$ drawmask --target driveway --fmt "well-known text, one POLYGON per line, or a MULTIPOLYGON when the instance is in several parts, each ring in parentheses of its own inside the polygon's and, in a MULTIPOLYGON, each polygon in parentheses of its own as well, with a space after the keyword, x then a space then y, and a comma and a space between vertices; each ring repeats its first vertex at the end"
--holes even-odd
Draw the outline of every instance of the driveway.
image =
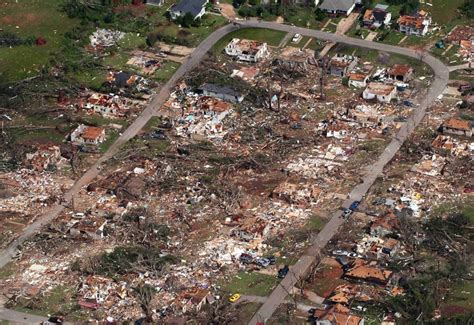
MULTIPOLYGON (((32 223, 25 227, 21 235, 3 250, 0 254, 0 267, 4 266, 16 255, 18 247, 27 239, 47 225, 61 213, 75 195, 97 177, 100 173, 100 166, 116 154, 122 145, 132 138, 143 128, 150 118, 156 115, 173 115, 174 112, 162 110, 162 106, 169 96, 171 90, 180 78, 197 66, 207 52, 220 39, 227 34, 238 29, 252 27, 273 29, 318 38, 332 42, 338 42, 353 46, 362 47, 419 58, 415 50, 379 43, 375 43, 320 31, 285 25, 269 22, 245 21, 238 24, 229 24, 215 31, 199 45, 180 67, 170 79, 152 99, 148 105, 135 121, 122 134, 97 161, 63 196, 63 203, 54 206, 47 212, 40 216, 32 223)), ((413 115, 401 129, 376 162, 367 166, 367 173, 363 178, 363 182, 354 188, 351 193, 351 199, 344 202, 344 206, 349 206, 352 201, 363 197, 383 168, 391 159, 399 149, 403 142, 423 118, 426 109, 444 89, 449 79, 449 70, 441 61, 430 55, 426 55, 422 61, 431 66, 435 74, 435 79, 425 98, 413 115)), ((273 292, 248 324, 254 324, 260 319, 268 319, 276 309, 286 298, 288 290, 294 287, 298 279, 305 275, 312 265, 318 262, 317 257, 320 251, 333 236, 343 222, 340 216, 340 211, 336 211, 323 229, 313 241, 311 246, 307 251, 290 270, 289 274, 273 292)))

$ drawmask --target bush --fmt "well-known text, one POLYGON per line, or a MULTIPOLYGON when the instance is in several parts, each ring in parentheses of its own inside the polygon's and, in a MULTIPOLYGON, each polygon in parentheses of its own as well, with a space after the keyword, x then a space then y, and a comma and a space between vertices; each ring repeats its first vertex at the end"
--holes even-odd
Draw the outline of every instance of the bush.
POLYGON ((234 8, 240 8, 244 3, 245 5, 245 0, 233 0, 232 4, 234 8))
POLYGON ((315 20, 318 21, 323 21, 327 16, 327 14, 320 9, 318 7, 315 11, 315 20))
POLYGON ((14 34, 9 32, 1 32, 0 35, 0 47, 6 46, 4 47, 16 46, 24 44, 25 41, 14 34))

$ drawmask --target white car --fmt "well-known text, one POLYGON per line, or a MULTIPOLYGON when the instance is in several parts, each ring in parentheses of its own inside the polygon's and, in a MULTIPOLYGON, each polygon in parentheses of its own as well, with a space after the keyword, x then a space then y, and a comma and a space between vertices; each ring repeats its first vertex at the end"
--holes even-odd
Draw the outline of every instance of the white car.
POLYGON ((299 43, 301 41, 302 37, 300 34, 295 34, 292 39, 292 42, 295 43, 299 43))

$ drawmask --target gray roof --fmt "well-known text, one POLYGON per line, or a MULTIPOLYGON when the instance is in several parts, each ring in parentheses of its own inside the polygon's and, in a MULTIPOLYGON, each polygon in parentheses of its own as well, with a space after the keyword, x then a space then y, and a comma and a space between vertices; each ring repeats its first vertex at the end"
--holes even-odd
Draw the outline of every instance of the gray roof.
POLYGON ((355 4, 355 0, 326 0, 321 4, 320 8, 321 10, 334 11, 347 11, 355 4))
POLYGON ((207 2, 207 0, 181 0, 180 2, 174 5, 170 8, 170 12, 171 11, 183 12, 184 14, 189 13, 193 15, 193 17, 196 17, 201 11, 204 6, 207 2))
POLYGON ((389 6, 387 5, 382 4, 378 4, 373 8, 376 9, 385 10, 385 11, 387 10, 389 6))
POLYGON ((225 94, 230 96, 239 97, 243 94, 239 92, 228 86, 223 86, 221 85, 211 84, 206 83, 197 89, 200 91, 205 91, 214 93, 219 94, 225 94))

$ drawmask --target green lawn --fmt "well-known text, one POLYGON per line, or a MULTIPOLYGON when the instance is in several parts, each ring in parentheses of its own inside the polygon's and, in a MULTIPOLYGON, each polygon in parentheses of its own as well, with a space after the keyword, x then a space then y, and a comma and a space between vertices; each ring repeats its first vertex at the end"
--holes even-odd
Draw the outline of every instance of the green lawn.
POLYGON ((30 46, 24 45, 11 48, 6 47, 0 48, 0 75, 4 81, 15 81, 37 75, 41 69, 48 61, 49 57, 59 49, 61 45, 63 34, 69 30, 76 24, 75 20, 69 19, 66 15, 58 10, 59 0, 24 0, 20 1, 12 0, 5 0, 0 7, 0 26, 3 30, 14 33, 20 37, 24 38, 29 37, 42 37, 47 40, 47 44, 40 46, 32 45, 30 46))
POLYGON ((312 231, 319 231, 325 226, 326 222, 326 220, 316 215, 312 215, 308 221, 306 225, 306 228, 312 231))
POLYGON ((472 312, 474 309, 474 281, 464 281, 463 284, 457 286, 450 295, 446 302, 446 305, 450 305, 459 306, 467 309, 472 312))
POLYGON ((295 26, 308 28, 315 29, 320 29, 322 26, 322 22, 316 20, 315 17, 314 11, 312 8, 296 6, 292 6, 288 11, 284 18, 285 18, 285 23, 290 24, 294 24, 295 26))
POLYGON ((202 25, 198 27, 182 28, 172 22, 164 22, 159 26, 155 28, 153 32, 165 37, 169 38, 172 43, 178 42, 173 40, 179 39, 187 45, 193 47, 197 45, 214 31, 223 25, 227 24, 227 19, 221 16, 217 15, 206 14, 202 18, 202 25))
POLYGON ((427 2, 432 3, 432 6, 424 5, 422 3, 421 8, 427 11, 432 15, 433 21, 441 25, 446 24, 458 17, 457 8, 464 3, 464 0, 427 0, 427 2))
POLYGON ((474 74, 463 73, 464 71, 468 71, 466 70, 460 70, 456 71, 450 72, 450 79, 453 80, 457 80, 474 81, 474 74))
POLYGON ((231 293, 237 293, 251 295, 266 296, 270 293, 277 283, 278 279, 274 276, 266 275, 255 272, 240 272, 235 276, 233 277, 231 281, 226 283, 222 284, 222 290, 231 293))
POLYGON ((380 41, 383 43, 393 45, 398 45, 400 41, 404 38, 405 35, 401 33, 394 31, 390 31, 383 40, 380 41))
POLYGON ((225 36, 216 43, 211 50, 215 54, 221 53, 232 38, 236 38, 249 39, 265 42, 271 46, 278 46, 283 38, 286 34, 286 32, 272 30, 268 29, 260 28, 244 28, 230 33, 225 36))
POLYGON ((118 43, 119 48, 123 49, 124 50, 131 50, 139 48, 143 48, 146 47, 146 38, 145 36, 138 33, 127 33, 118 43))
POLYGON ((180 64, 172 61, 165 61, 161 68, 154 73, 153 77, 158 80, 161 81, 167 81, 176 71, 179 68, 180 64))

